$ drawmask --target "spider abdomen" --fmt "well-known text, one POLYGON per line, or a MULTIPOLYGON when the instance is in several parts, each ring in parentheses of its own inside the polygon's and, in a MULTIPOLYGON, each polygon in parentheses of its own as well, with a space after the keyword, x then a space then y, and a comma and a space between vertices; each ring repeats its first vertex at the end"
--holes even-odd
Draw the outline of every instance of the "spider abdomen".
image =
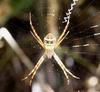
POLYGON ((46 50, 54 50, 55 44, 56 44, 56 40, 55 36, 51 33, 47 34, 44 38, 44 45, 46 50))

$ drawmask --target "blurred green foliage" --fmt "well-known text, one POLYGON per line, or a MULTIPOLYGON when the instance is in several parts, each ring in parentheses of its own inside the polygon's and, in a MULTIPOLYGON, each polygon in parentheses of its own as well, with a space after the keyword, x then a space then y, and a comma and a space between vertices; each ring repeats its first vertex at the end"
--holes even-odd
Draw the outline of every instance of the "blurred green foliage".
POLYGON ((16 14, 23 12, 21 11, 25 11, 29 9, 30 7, 31 5, 32 7, 33 2, 32 4, 32 0, 11 0, 11 5, 13 10, 12 14, 14 15, 18 15, 16 14))

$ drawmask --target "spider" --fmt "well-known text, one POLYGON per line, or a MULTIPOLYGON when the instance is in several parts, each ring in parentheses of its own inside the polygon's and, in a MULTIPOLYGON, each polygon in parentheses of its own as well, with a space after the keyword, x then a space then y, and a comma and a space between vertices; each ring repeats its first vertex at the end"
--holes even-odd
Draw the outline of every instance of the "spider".
POLYGON ((52 33, 48 33, 44 38, 44 41, 41 40, 41 39, 36 32, 32 24, 31 17, 31 12, 29 15, 30 25, 32 30, 31 33, 33 36, 37 41, 43 48, 44 50, 45 48, 45 52, 44 53, 38 61, 34 68, 35 69, 31 69, 33 70, 27 75, 29 76, 26 76, 23 80, 27 79, 30 75, 31 76, 30 83, 31 84, 32 83, 32 79, 33 79, 37 71, 43 62, 46 57, 50 59, 53 57, 54 57, 54 58, 58 64, 61 68, 65 76, 68 81, 68 85, 69 83, 69 79, 68 74, 74 78, 78 79, 80 78, 76 76, 69 71, 65 66, 58 56, 55 52, 54 50, 57 48, 64 39, 69 33, 69 31, 66 32, 66 31, 68 27, 70 18, 71 10, 72 10, 74 5, 76 4, 75 1, 78 1, 76 0, 72 0, 75 2, 72 4, 71 5, 71 9, 70 9, 68 14, 70 15, 66 18, 69 18, 67 19, 67 23, 63 31, 57 40, 56 38, 52 33))

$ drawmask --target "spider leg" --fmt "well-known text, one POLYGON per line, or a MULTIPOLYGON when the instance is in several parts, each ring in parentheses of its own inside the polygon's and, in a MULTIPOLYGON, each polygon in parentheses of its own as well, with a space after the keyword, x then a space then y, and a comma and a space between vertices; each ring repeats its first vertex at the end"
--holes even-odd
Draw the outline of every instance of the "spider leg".
POLYGON ((43 55, 39 60, 35 66, 33 70, 32 68, 32 71, 28 74, 29 75, 24 78, 21 80, 26 80, 26 79, 30 77, 28 76, 32 76, 30 80, 30 84, 32 81, 32 80, 34 77, 37 71, 43 62, 45 58, 44 56, 46 55, 43 55))
POLYGON ((65 75, 65 76, 67 79, 69 85, 69 78, 67 73, 64 68, 59 61, 61 61, 58 56, 54 53, 54 55, 53 56, 56 61, 63 71, 65 75))
POLYGON ((69 30, 62 38, 59 42, 58 41, 55 47, 56 49, 60 44, 65 38, 69 33, 69 30))
POLYGON ((80 79, 80 78, 71 73, 65 66, 56 54, 54 51, 54 58, 55 58, 57 62, 60 62, 58 63, 62 66, 60 67, 63 67, 66 72, 74 78, 79 79, 80 79))
POLYGON ((44 45, 41 39, 36 32, 32 24, 31 17, 31 12, 29 15, 30 24, 32 31, 31 33, 33 36, 44 49, 44 45))
POLYGON ((60 43, 64 40, 65 37, 63 36, 66 35, 67 36, 69 32, 69 30, 66 34, 66 31, 69 25, 70 16, 69 15, 67 23, 62 33, 59 38, 58 38, 56 47, 58 47, 60 43))
POLYGON ((73 11, 75 4, 76 6, 76 1, 79 1, 77 0, 73 0, 73 3, 71 3, 71 7, 72 8, 68 9, 68 13, 66 13, 67 17, 67 21, 66 19, 67 23, 62 33, 58 39, 57 42, 57 46, 55 47, 59 46, 59 44, 63 41, 66 36, 63 36, 67 34, 66 31, 69 25, 70 16, 72 12, 72 9, 73 11))
POLYGON ((36 39, 38 38, 32 33, 34 32, 30 31, 32 35, 43 48, 44 48, 44 44, 43 44, 38 40, 40 39, 36 39))

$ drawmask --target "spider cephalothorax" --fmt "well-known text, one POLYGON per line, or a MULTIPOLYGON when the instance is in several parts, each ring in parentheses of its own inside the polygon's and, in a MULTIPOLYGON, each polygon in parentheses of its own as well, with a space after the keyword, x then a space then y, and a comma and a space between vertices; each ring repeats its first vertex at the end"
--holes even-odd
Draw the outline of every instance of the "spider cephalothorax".
POLYGON ((29 73, 27 77, 23 78, 26 79, 30 76, 31 76, 31 78, 30 82, 32 82, 32 80, 34 77, 37 71, 43 62, 45 58, 46 57, 50 58, 49 59, 53 57, 54 57, 54 58, 58 64, 61 68, 68 81, 69 84, 69 79, 68 74, 77 79, 79 79, 79 77, 77 77, 74 75, 67 69, 58 56, 55 52, 54 49, 56 49, 68 34, 70 32, 68 31, 66 32, 67 29, 69 24, 70 16, 72 10, 74 5, 76 5, 76 1, 79 1, 77 0, 72 0, 75 2, 71 4, 71 9, 67 10, 70 11, 66 14, 68 15, 67 19, 67 23, 62 33, 58 38, 57 40, 56 37, 51 33, 47 34, 44 38, 44 41, 41 40, 41 39, 36 32, 33 26, 32 27, 31 14, 30 15, 30 24, 33 32, 31 32, 33 36, 44 49, 45 51, 43 55, 41 57, 38 62, 35 66, 33 70, 29 73))
POLYGON ((52 33, 48 33, 44 38, 44 42, 45 50, 45 55, 49 58, 51 58, 53 55, 56 42, 56 38, 55 37, 52 33))

